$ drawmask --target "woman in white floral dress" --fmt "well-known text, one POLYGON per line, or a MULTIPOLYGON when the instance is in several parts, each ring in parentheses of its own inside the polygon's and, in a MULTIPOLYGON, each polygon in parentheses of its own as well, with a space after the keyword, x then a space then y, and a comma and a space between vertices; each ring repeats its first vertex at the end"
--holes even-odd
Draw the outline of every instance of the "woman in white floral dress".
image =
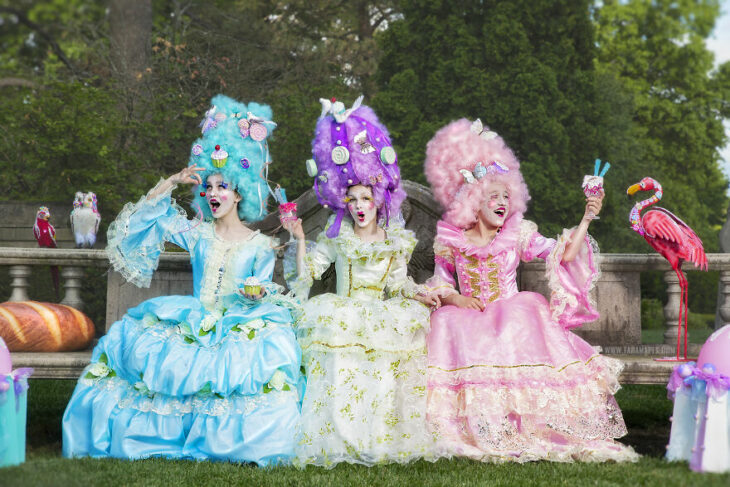
POLYGON ((307 250, 300 220, 287 227, 297 239, 297 278, 289 283, 298 297, 306 297, 313 282, 334 262, 337 276, 337 294, 323 294, 308 300, 296 325, 307 381, 295 453, 301 465, 312 464, 331 467, 340 462, 371 464, 391 462, 403 463, 420 458, 434 458, 434 441, 426 425, 426 336, 429 320, 428 305, 438 304, 438 299, 418 294, 420 289, 407 275, 407 265, 416 242, 413 234, 394 219, 406 194, 399 186, 400 176, 395 155, 386 131, 370 108, 358 104, 348 111, 338 102, 328 106, 318 122, 313 147, 314 161, 308 161, 310 175, 315 176, 315 190, 321 204, 336 211, 315 244, 307 250))

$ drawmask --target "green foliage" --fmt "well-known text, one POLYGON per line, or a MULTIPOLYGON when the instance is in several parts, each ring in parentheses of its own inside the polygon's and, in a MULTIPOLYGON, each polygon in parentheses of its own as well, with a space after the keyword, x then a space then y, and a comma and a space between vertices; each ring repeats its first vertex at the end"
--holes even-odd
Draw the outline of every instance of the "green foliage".
POLYGON ((643 298, 641 301, 641 325, 644 330, 649 328, 656 329, 661 329, 663 332, 664 326, 664 320, 662 304, 657 298, 643 298))
POLYGON ((446 122, 459 117, 480 118, 499 132, 518 154, 532 197, 529 215, 548 236, 576 223, 584 206, 579 184, 597 156, 614 164, 606 179, 607 194, 601 219, 590 227, 604 251, 652 251, 628 226, 629 204, 623 195, 626 187, 649 174, 665 185, 665 205, 691 224, 703 239, 708 252, 717 249, 716 236, 727 206, 726 181, 718 169, 719 149, 725 141, 721 121, 730 111, 730 64, 710 73, 712 59, 704 44, 719 11, 716 0, 658 0, 604 1, 598 8, 589 0, 493 0, 462 2, 415 0, 299 1, 228 0, 179 2, 152 1, 152 30, 146 68, 129 80, 113 62, 109 25, 123 20, 110 17, 103 3, 82 0, 0 1, 0 76, 32 81, 33 87, 3 86, 0 101, 0 187, 10 199, 42 198, 68 200, 79 189, 96 191, 106 224, 125 201, 138 198, 160 177, 176 172, 185 164, 201 117, 213 95, 222 92, 239 99, 271 103, 278 126, 271 144, 273 160, 269 177, 296 197, 312 185, 304 173, 320 97, 337 97, 350 103, 363 90, 393 134, 406 178, 425 183, 422 166, 426 142, 446 122))
POLYGON ((728 202, 726 194, 727 182, 719 167, 719 149, 726 143, 722 121, 730 115, 730 106, 727 102, 730 89, 730 67, 727 62, 716 74, 712 72, 712 55, 707 49, 704 41, 711 32, 719 12, 719 3, 715 0, 674 1, 666 0, 631 0, 626 2, 606 1, 596 13, 598 52, 596 63, 598 72, 614 75, 632 101, 633 123, 629 125, 631 138, 641 151, 617 162, 628 167, 635 183, 644 176, 654 177, 664 186, 663 205, 689 223, 702 239, 708 252, 718 251, 717 232, 724 221, 728 202))
MULTIPOLYGON (((576 224, 582 214, 584 196, 580 188, 583 174, 590 172, 595 156, 611 160, 621 152, 626 136, 625 122, 630 119, 630 100, 612 76, 597 74, 592 66, 595 55, 593 26, 588 15, 588 1, 493 1, 462 3, 414 0, 401 3, 403 19, 395 23, 378 38, 384 53, 378 73, 379 90, 373 102, 386 120, 398 147, 405 177, 423 182, 422 167, 426 143, 436 130, 450 120, 461 117, 480 118, 503 136, 522 161, 522 170, 533 197, 528 217, 535 219, 546 234, 556 234, 562 227, 576 224)), ((591 230, 600 236, 606 229, 620 226, 613 198, 609 198, 601 223, 591 230)), ((614 174, 609 172, 606 183, 610 188, 614 174)))
POLYGON ((597 156, 614 164, 606 179, 607 195, 601 219, 590 228, 605 251, 652 251, 628 226, 629 204, 624 197, 625 188, 647 174, 665 181, 665 203, 691 223, 705 240, 707 251, 717 250, 716 236, 728 203, 724 193, 727 183, 718 166, 718 150, 723 144, 722 116, 727 116, 728 68, 722 68, 719 75, 709 76, 711 57, 703 44, 717 16, 716 1, 683 2, 653 1, 609 2, 594 10, 595 23, 590 23, 589 2, 519 1, 491 1, 467 3, 415 0, 401 2, 403 17, 378 37, 384 55, 376 78, 380 89, 373 101, 390 128, 398 147, 405 177, 423 182, 422 167, 426 143, 436 130, 453 118, 480 118, 500 133, 517 154, 533 198, 528 216, 536 220, 546 234, 551 234, 578 221, 583 206, 579 183, 597 156), (677 41, 687 36, 686 44, 677 41))

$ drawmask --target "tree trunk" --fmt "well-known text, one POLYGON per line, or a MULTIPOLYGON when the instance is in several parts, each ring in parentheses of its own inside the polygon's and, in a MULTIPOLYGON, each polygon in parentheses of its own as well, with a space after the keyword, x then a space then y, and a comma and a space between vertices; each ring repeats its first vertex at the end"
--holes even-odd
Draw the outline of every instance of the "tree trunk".
POLYGON ((148 64, 148 59, 150 48, 150 40, 152 29, 152 9, 151 0, 110 0, 108 17, 110 28, 111 60, 114 73, 125 88, 133 88, 141 81, 144 71, 148 64))

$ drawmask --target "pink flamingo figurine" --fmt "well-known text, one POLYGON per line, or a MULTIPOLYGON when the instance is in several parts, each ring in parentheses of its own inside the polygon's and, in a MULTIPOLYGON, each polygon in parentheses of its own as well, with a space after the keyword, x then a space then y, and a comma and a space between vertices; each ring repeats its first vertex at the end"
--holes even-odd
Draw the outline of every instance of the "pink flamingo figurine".
POLYGON ((657 181, 646 176, 638 183, 631 186, 627 189, 627 194, 632 195, 639 191, 656 190, 651 198, 636 203, 630 213, 631 228, 638 233, 659 253, 666 258, 678 277, 681 290, 676 357, 657 360, 676 361, 687 361, 687 296, 688 284, 686 278, 681 270, 682 262, 689 261, 702 270, 707 270, 708 264, 706 255, 701 240, 691 228, 676 216, 664 208, 656 207, 640 216, 640 212, 645 208, 654 204, 662 198, 662 187, 657 181), (682 335, 684 335, 684 354, 680 359, 680 346, 682 335))

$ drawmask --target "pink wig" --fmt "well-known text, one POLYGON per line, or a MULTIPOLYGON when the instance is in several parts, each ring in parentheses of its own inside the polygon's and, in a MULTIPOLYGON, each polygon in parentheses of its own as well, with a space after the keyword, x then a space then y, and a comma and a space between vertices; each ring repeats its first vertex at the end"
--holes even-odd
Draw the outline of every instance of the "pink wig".
MULTIPOLYGON (((485 202, 487 185, 494 182, 504 183, 510 193, 510 209, 506 223, 515 218, 521 219, 527 208, 527 202, 530 198, 527 187, 519 170, 520 164, 512 151, 498 135, 490 139, 485 138, 472 128, 472 122, 466 119, 459 119, 440 129, 427 144, 425 167, 425 174, 431 186, 435 197, 445 210, 443 218, 446 222, 461 228, 469 228, 476 223, 479 211, 485 202), (491 172, 472 183, 467 183, 460 170, 474 171, 476 166, 480 161, 485 168, 493 161, 497 161, 510 170, 505 173, 491 172)), ((485 132, 490 129, 484 127, 485 132)))

